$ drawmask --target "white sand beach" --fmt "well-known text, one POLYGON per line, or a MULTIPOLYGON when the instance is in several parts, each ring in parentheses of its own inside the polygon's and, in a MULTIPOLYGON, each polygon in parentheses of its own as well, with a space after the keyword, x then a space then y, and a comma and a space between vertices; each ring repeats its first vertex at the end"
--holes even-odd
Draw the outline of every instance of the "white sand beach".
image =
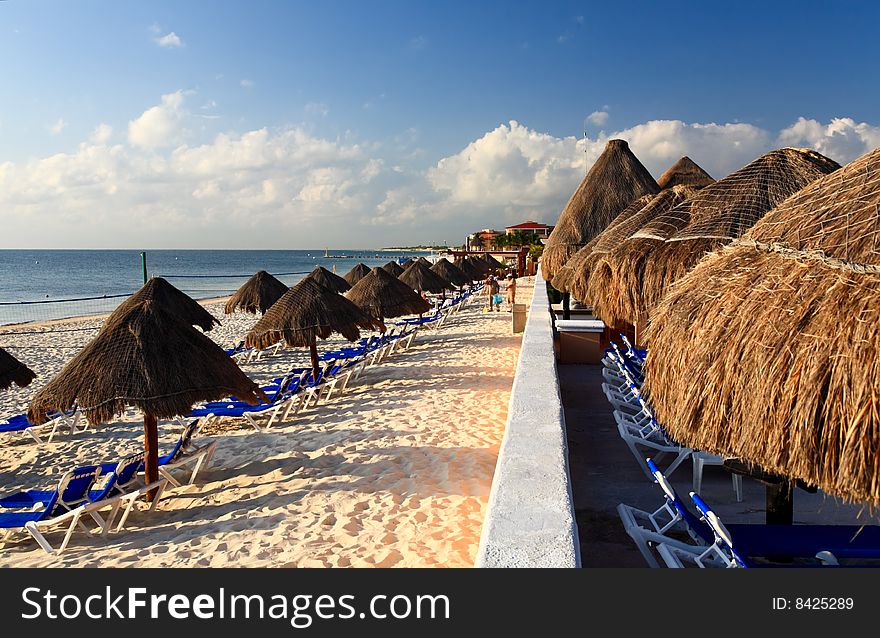
MULTIPOLYGON (((260 433, 241 420, 225 420, 201 433, 196 443, 217 440, 216 457, 193 484, 168 490, 155 512, 135 511, 123 532, 100 539, 78 532, 63 555, 49 556, 25 533, 0 546, 0 566, 359 566, 470 566, 474 563, 485 509, 506 417, 521 336, 512 334, 510 313, 481 313, 482 296, 439 328, 420 332, 409 351, 397 352, 376 367, 371 367, 340 396, 260 433)), ((72 436, 64 435, 38 446, 29 439, 8 433, 0 441, 0 484, 3 494, 23 488, 51 488, 62 472, 77 465, 110 461, 143 448, 143 427, 139 415, 132 411, 115 423, 72 436)), ((26 409, 27 399, 94 335, 94 331, 53 332, 51 337, 3 335, 4 346, 23 357, 39 375, 30 388, 0 394, 0 415, 14 415, 26 409)), ((288 350, 241 367, 257 382, 265 382, 307 359, 306 350, 288 350)), ((222 305, 208 306, 224 324, 208 334, 225 347, 243 335, 256 319, 249 315, 222 316, 222 305)), ((160 452, 170 449, 180 432, 179 425, 160 422, 160 452)), ((520 279, 517 302, 529 303, 532 283, 520 279)), ((101 320, 71 323, 70 328, 97 327, 101 320)))

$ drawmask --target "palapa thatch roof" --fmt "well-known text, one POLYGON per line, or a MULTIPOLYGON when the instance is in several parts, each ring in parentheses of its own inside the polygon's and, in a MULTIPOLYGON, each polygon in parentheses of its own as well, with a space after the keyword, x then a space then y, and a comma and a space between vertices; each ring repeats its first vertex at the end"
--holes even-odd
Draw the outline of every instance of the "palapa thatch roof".
POLYGON ((464 275, 468 277, 469 281, 473 281, 481 279, 483 275, 482 270, 478 268, 465 257, 457 257, 454 262, 454 264, 464 275))
POLYGON ((30 422, 43 423, 49 411, 70 411, 76 406, 91 424, 107 423, 131 405, 160 419, 188 414, 194 404, 234 395, 254 405, 266 397, 220 347, 192 325, 197 319, 203 327, 206 323, 191 306, 202 307, 162 279, 154 278, 117 308, 105 321, 95 338, 76 355, 33 397, 28 413, 30 422))
POLYGON ((315 278, 307 277, 287 291, 255 325, 245 338, 245 346, 263 349, 280 341, 291 347, 309 347, 317 338, 326 339, 333 333, 338 333, 351 342, 360 338, 360 328, 384 331, 384 326, 342 295, 320 284, 315 278))
POLYGON ((669 286, 691 268, 704 254, 739 237, 768 211, 787 197, 818 178, 840 168, 836 162, 810 149, 783 148, 769 152, 687 199, 664 214, 657 216, 607 256, 606 260, 615 273, 617 283, 609 293, 615 296, 603 309, 633 324, 644 318, 659 301, 669 286))
POLYGON ((716 181, 702 168, 687 156, 683 156, 678 160, 660 176, 657 182, 661 189, 667 189, 679 185, 700 188, 707 186, 716 181))
POLYGON ((646 194, 659 192, 660 188, 647 170, 634 155, 625 140, 610 140, 603 152, 591 168, 578 188, 567 203, 545 245, 541 260, 542 273, 546 279, 551 280, 558 270, 570 257, 606 227, 614 217, 635 199, 646 194))
POLYGON ((428 268, 433 264, 423 256, 421 256, 417 259, 409 259, 403 267, 404 272, 408 270, 417 264, 421 264, 428 268))
POLYGON ((404 272, 404 268, 397 262, 392 260, 382 266, 383 271, 384 270, 393 276, 397 277, 404 272))
POLYGON ((414 290, 421 292, 425 292, 440 293, 447 289, 452 289, 453 287, 449 282, 420 262, 416 262, 412 267, 405 271, 397 278, 414 290))
POLYGON ((11 354, 2 348, 0 348, 0 390, 6 390, 14 383, 20 387, 26 387, 37 376, 32 370, 22 363, 11 354))
POLYGON ((350 271, 343 276, 343 279, 352 286, 353 286, 362 278, 370 273, 370 268, 361 262, 356 265, 350 271))
POLYGON ((350 289, 351 285, 342 277, 339 276, 323 267, 318 266, 306 276, 336 293, 343 293, 350 289))
POLYGON ((573 292, 572 287, 576 274, 584 270, 582 277, 588 277, 594 249, 601 239, 616 227, 636 214, 654 198, 656 194, 647 194, 633 201, 611 221, 607 227, 571 256, 553 278, 551 284, 555 289, 564 292, 573 292))
POLYGON ((468 264, 474 271, 479 273, 478 279, 482 279, 489 273, 492 271, 492 267, 485 260, 473 255, 464 258, 468 264))
POLYGON ((351 290, 346 293, 347 298, 371 316, 381 319, 390 318, 406 315, 421 314, 431 309, 432 305, 406 284, 379 267, 372 269, 370 273, 353 286, 351 290))
POLYGON ((486 252, 481 255, 477 258, 482 258, 490 267, 493 271, 505 267, 505 265, 488 252, 486 252))
MULTIPOLYGON (((558 290, 575 294, 577 298, 585 301, 589 301, 588 282, 592 267, 598 259, 638 229, 641 224, 635 225, 645 217, 637 214, 654 199, 655 193, 649 193, 633 201, 612 220, 607 227, 570 258, 559 271, 551 283, 558 290)), ((680 187, 673 195, 667 195, 660 203, 660 209, 668 210, 672 201, 674 206, 683 200, 681 188, 687 187, 687 196, 691 195, 701 188, 715 182, 713 178, 688 157, 684 156, 663 173, 657 183, 663 191, 680 187)), ((652 209, 658 214, 656 204, 652 209)))
MULTIPOLYGON (((152 277, 146 284, 117 307, 116 313, 124 313, 128 307, 140 307, 149 302, 158 305, 189 325, 200 327, 204 331, 209 331, 216 325, 220 325, 220 321, 211 315, 203 306, 161 277, 152 277)), ((109 322, 109 316, 105 323, 109 322)))
POLYGON ((580 299, 589 300, 593 306, 594 314, 613 327, 622 323, 617 314, 608 311, 607 297, 617 290, 613 273, 605 258, 644 227, 659 216, 664 214, 698 192, 697 187, 677 185, 664 190, 655 196, 646 196, 637 200, 615 219, 615 223, 599 234, 592 244, 590 253, 581 257, 569 284, 572 293, 580 299))
POLYGON ((709 255, 674 285, 652 315, 648 361, 648 390, 659 417, 677 441, 710 452, 734 455, 773 473, 799 479, 845 499, 880 504, 880 352, 880 148, 797 192, 766 215, 740 239, 709 255))
POLYGON ((227 302, 224 310, 226 314, 231 314, 237 309, 253 314, 259 313, 263 314, 287 291, 288 287, 268 272, 260 270, 256 273, 234 293, 227 302))
POLYGON ((461 286, 470 282, 471 278, 455 265, 446 258, 441 258, 429 269, 434 272, 447 282, 456 286, 461 286))

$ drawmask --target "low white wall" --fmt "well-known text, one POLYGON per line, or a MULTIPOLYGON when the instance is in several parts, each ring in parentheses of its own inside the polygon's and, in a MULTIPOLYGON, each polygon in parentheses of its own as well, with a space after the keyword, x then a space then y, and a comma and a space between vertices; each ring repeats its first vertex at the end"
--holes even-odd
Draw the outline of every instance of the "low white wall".
POLYGON ((511 394, 506 431, 500 448, 476 562, 476 567, 580 567, 579 545, 569 475, 566 431, 553 346, 552 320, 544 281, 539 272, 535 279, 535 287, 511 394))

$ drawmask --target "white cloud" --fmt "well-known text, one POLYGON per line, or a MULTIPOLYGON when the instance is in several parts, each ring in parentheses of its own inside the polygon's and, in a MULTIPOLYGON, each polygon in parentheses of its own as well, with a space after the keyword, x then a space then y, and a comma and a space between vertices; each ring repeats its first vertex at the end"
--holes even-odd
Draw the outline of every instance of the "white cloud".
POLYGON ((834 118, 826 126, 815 120, 800 117, 793 125, 781 131, 778 138, 778 144, 786 146, 807 146, 835 159, 842 158, 848 161, 880 146, 880 126, 873 126, 864 122, 856 123, 852 118, 834 118))
POLYGON ((158 37, 154 40, 158 46, 165 48, 180 48, 184 46, 182 39, 173 31, 158 37))
POLYGON ((421 50, 427 47, 428 43, 428 39, 423 35, 419 35, 410 39, 409 44, 410 48, 414 50, 421 50))
POLYGON ((137 118, 128 123, 128 140, 134 146, 150 149, 171 145, 179 141, 180 127, 184 114, 182 108, 184 97, 183 91, 179 90, 173 93, 163 95, 160 104, 146 110, 137 118))
POLYGON ((240 80, 240 86, 245 89, 252 89, 254 86, 254 81, 246 78, 240 80))
POLYGON ((360 139, 350 131, 335 139, 320 138, 302 127, 262 128, 246 131, 229 131, 195 142, 186 125, 202 113, 188 113, 186 93, 177 90, 129 122, 128 135, 113 144, 113 128, 102 122, 76 150, 18 163, 0 163, 0 206, 8 229, 6 246, 111 247, 157 246, 184 247, 254 247, 375 246, 433 240, 457 242, 475 228, 533 219, 553 223, 567 200, 610 138, 623 138, 655 176, 684 154, 689 155, 718 179, 779 144, 811 145, 844 163, 880 143, 880 127, 843 118, 824 124, 803 118, 779 133, 743 123, 687 123, 676 120, 655 120, 585 139, 576 136, 558 137, 513 121, 498 126, 423 170, 425 149, 419 148, 418 130, 402 130, 381 143, 360 139))
POLYGON ((577 151, 578 140, 574 137, 558 138, 529 129, 513 120, 507 125, 501 125, 470 144, 457 154, 440 160, 426 175, 435 190, 446 194, 452 202, 470 205, 502 207, 532 207, 543 204, 548 196, 555 197, 583 173, 583 157, 577 151))
POLYGON ((94 144, 101 145, 106 143, 110 138, 112 134, 112 127, 105 123, 101 123, 96 127, 91 136, 90 141, 94 144))
POLYGON ((609 113, 605 110, 598 110, 593 112, 586 118, 588 122, 597 126, 602 126, 607 122, 609 117, 609 113))
POLYGON ((53 135, 57 135, 61 133, 67 125, 67 122, 62 118, 60 118, 48 127, 49 132, 53 135))

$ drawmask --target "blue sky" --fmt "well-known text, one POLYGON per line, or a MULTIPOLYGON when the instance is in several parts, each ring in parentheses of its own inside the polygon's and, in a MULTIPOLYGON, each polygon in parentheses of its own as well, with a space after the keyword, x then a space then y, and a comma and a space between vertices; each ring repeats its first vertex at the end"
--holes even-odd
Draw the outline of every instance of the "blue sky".
POLYGON ((875 30, 880 8, 871 2, 616 2, 145 2, 12 0, 0 3, 0 56, 3 72, 0 105, 0 204, 14 233, 2 239, 1 247, 375 247, 399 243, 458 242, 471 230, 535 218, 551 224, 608 137, 623 136, 655 175, 685 153, 719 177, 779 145, 812 146, 844 163, 880 144, 875 30), (260 231, 269 225, 280 230, 268 237, 260 231))

